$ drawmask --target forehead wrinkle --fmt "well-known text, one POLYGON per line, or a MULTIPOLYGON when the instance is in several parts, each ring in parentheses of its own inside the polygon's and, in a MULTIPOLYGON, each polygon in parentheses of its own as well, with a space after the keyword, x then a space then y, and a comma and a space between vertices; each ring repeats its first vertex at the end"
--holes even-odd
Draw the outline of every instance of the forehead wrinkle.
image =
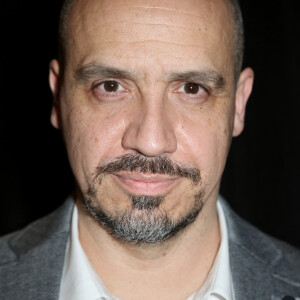
MULTIPOLYGON (((118 26, 123 25, 122 28, 126 28, 126 24, 129 23, 129 26, 136 25, 146 26, 153 27, 163 27, 167 29, 173 28, 174 29, 191 30, 191 26, 187 25, 188 26, 183 26, 178 24, 174 24, 174 22, 168 22, 162 23, 161 17, 156 23, 154 18, 148 21, 147 20, 143 21, 135 21, 130 18, 126 19, 126 18, 119 20, 117 22, 114 20, 102 20, 99 18, 101 21, 96 24, 94 24, 94 26, 89 25, 88 28, 86 26, 86 34, 90 34, 90 33, 95 31, 97 28, 102 27, 104 28, 113 25, 111 26, 120 25, 118 26)), ((197 24, 196 24, 192 27, 197 28, 201 27, 201 23, 197 24)), ((78 27, 80 28, 81 27, 78 23, 78 27)), ((153 28, 152 28, 152 30, 158 30, 153 28)))
POLYGON ((206 49, 207 48, 203 45, 195 44, 191 44, 179 43, 171 42, 160 40, 152 40, 148 39, 150 40, 132 41, 119 40, 117 41, 109 41, 101 42, 102 45, 107 44, 122 44, 120 43, 129 44, 133 44, 131 45, 138 44, 145 44, 145 42, 154 43, 160 43, 171 44, 176 46, 191 47, 202 48, 206 49))
MULTIPOLYGON (((176 28, 185 29, 185 30, 189 28, 187 27, 186 27, 178 25, 163 23, 153 23, 149 22, 145 23, 146 22, 141 22, 133 21, 129 19, 129 20, 118 21, 118 24, 124 24, 128 23, 136 25, 156 26, 168 27, 172 27, 176 28)), ((117 23, 114 21, 106 21, 106 22, 100 25, 98 25, 91 29, 94 29, 99 26, 103 26, 113 24, 115 25, 117 23)))
MULTIPOLYGON (((184 31, 189 30, 189 27, 185 27, 183 26, 170 24, 156 23, 145 23, 133 21, 119 21, 118 24, 123 24, 122 28, 126 28, 126 23, 130 23, 130 25, 140 25, 144 27, 144 28, 149 27, 150 32, 158 32, 161 26, 161 30, 169 30, 171 29, 176 30, 180 29, 184 31)), ((85 33, 86 35, 93 34, 94 30, 100 27, 104 27, 110 24, 114 24, 116 23, 112 21, 110 22, 106 22, 102 24, 99 24, 89 28, 85 33)), ((150 39, 148 40, 141 40, 144 41, 152 41, 165 42, 162 40, 158 40, 150 39)), ((112 41, 114 40, 108 40, 106 37, 106 40, 100 43, 114 42, 112 41)), ((117 41, 121 43, 126 42, 131 42, 130 40, 128 41, 123 40, 119 40, 117 41)), ((197 45, 181 43, 188 46, 192 45, 195 46, 197 45)), ((181 45, 180 43, 170 42, 169 43, 181 45)), ((184 32, 180 32, 180 34, 184 34, 184 32)), ((132 42, 134 43, 139 42, 141 41, 135 41, 137 42, 132 42)))
MULTIPOLYGON (((133 10, 138 10, 142 9, 147 10, 153 10, 160 11, 173 12, 178 14, 182 14, 186 15, 190 17, 203 18, 203 15, 198 14, 194 12, 198 10, 199 9, 202 13, 203 9, 203 2, 202 3, 198 0, 194 1, 190 1, 193 6, 193 11, 188 11, 183 9, 188 6, 187 5, 181 6, 183 7, 173 8, 162 6, 150 5, 136 5, 126 6, 122 8, 123 11, 128 10, 126 11, 133 10)), ((221 1, 222 5, 225 9, 230 16, 229 1, 227 0, 222 0, 217 2, 219 7, 221 1)), ((210 0, 209 10, 215 12, 216 8, 216 1, 214 1, 210 0)), ((115 3, 115 5, 111 2, 108 4, 112 4, 113 7, 107 7, 102 10, 103 11, 111 11, 111 10, 115 11, 118 7, 115 3)), ((171 2, 167 2, 168 5, 171 2)), ((124 0, 125 5, 127 4, 124 0)), ((204 8, 207 9, 207 6, 204 8)))
MULTIPOLYGON (((194 17, 199 18, 201 18, 201 16, 197 14, 186 11, 164 7, 148 6, 132 6, 124 9, 128 11, 133 10, 131 11, 138 9, 151 10, 151 9, 159 11, 158 10, 164 11, 173 12, 180 14, 183 14, 194 17)), ((115 9, 113 8, 108 8, 102 11, 112 11, 115 9)))
MULTIPOLYGON (((148 12, 143 13, 141 10, 145 10, 147 11, 151 10, 171 12, 182 15, 183 14, 197 19, 194 25, 197 27, 201 26, 201 22, 198 22, 204 20, 210 22, 206 26, 213 24, 209 21, 209 17, 206 12, 206 14, 198 14, 191 12, 172 8, 156 6, 134 6, 126 7, 126 2, 122 9, 122 10, 115 4, 113 2, 108 4, 113 6, 111 7, 100 7, 100 9, 95 9, 88 19, 94 18, 94 20, 98 23, 92 27, 87 31, 93 30, 99 26, 103 26, 111 24, 121 23, 127 21, 133 24, 147 24, 151 25, 158 24, 172 26, 180 28, 188 28, 174 24, 173 18, 179 18, 174 15, 162 15, 152 14, 148 12), (141 23, 136 21, 131 20, 141 19, 141 23), (151 19, 152 20, 147 23, 147 19, 151 19), (165 24, 161 22, 162 20, 167 22, 165 24), (120 10, 116 14, 116 9, 120 10), (131 10, 132 14, 128 14, 131 10), (156 19, 159 22, 155 22, 156 19)), ((83 21, 83 17, 84 13, 78 13, 78 17, 83 21)), ((197 10, 202 6, 198 5, 197 10)), ((212 10, 213 6, 208 9, 212 10)), ((183 16, 178 16, 181 18, 183 16)))
MULTIPOLYGON (((142 17, 142 23, 149 17, 153 20, 163 18, 160 16, 154 15, 147 13, 142 13, 138 10, 144 9, 145 10, 153 10, 162 11, 173 12, 177 14, 184 14, 190 17, 194 17, 201 20, 206 19, 206 21, 210 20, 210 16, 207 16, 207 11, 205 15, 201 10, 202 14, 198 13, 190 12, 185 10, 177 9, 167 7, 144 5, 146 6, 140 5, 126 6, 126 2, 124 0, 124 4, 121 10, 116 3, 110 2, 106 5, 103 0, 101 7, 94 7, 93 13, 90 13, 90 17, 87 19, 95 18, 95 15, 97 15, 97 21, 107 19, 112 17, 117 19, 113 21, 107 21, 107 24, 119 22, 120 18, 124 21, 129 21, 133 23, 131 20, 138 17, 142 17), (126 11, 132 11, 136 13, 134 17, 130 15, 126 14, 126 11), (106 14, 112 10, 113 14, 106 14), (116 16, 116 9, 119 10, 116 16), (112 7, 107 7, 109 5, 112 7), (115 17, 118 15, 118 18, 115 17)), ((82 6, 80 12, 75 13, 79 19, 78 22, 83 21, 85 13, 86 7, 82 6)), ((213 2, 208 7, 206 4, 205 9, 215 13, 215 1, 211 1, 213 2)), ((194 5, 196 10, 200 9, 203 6, 201 5, 194 5)), ((163 16, 164 21, 170 17, 172 18, 172 15, 163 16)), ((102 22, 91 29, 105 25, 102 22)), ((220 1, 225 4, 226 0, 220 1)), ((148 24, 155 24, 155 21, 148 24)), ((208 25, 213 25, 210 21, 208 25)), ((225 5, 228 10, 228 5, 225 5)), ((201 1, 196 1, 195 3, 201 1)), ((202 24, 200 23, 198 26, 202 24)))
MULTIPOLYGON (((156 6, 140 5, 128 6, 130 3, 126 6, 126 1, 120 10, 118 2, 113 2, 106 3, 103 1, 102 6, 96 6, 96 2, 94 2, 94 9, 90 13, 88 18, 84 17, 88 12, 77 12, 77 27, 79 30, 85 28, 85 34, 90 34, 97 30, 100 27, 107 28, 112 31, 111 39, 118 34, 118 27, 112 26, 110 25, 119 25, 122 29, 121 33, 125 33, 129 30, 127 26, 121 26, 127 22, 128 22, 134 26, 135 24, 147 26, 151 27, 157 25, 168 28, 178 28, 184 30, 189 30, 195 28, 194 34, 199 32, 201 27, 205 27, 205 32, 203 29, 202 34, 207 34, 207 27, 216 26, 216 22, 211 22, 209 15, 202 10, 197 14, 192 11, 190 12, 183 10, 166 7, 156 6), (174 20, 174 15, 170 14, 162 15, 141 12, 141 9, 146 10, 153 10, 173 12, 177 14, 183 14, 197 18, 197 23, 189 20, 188 24, 179 22, 178 16, 174 20), (133 13, 128 14, 127 11, 132 11, 133 13)), ((204 8, 209 11, 215 8, 215 1, 212 1, 212 3, 204 8)), ((195 5, 197 10, 202 7, 202 3, 201 5, 195 5)), ((154 27, 153 31, 158 31, 154 27)))

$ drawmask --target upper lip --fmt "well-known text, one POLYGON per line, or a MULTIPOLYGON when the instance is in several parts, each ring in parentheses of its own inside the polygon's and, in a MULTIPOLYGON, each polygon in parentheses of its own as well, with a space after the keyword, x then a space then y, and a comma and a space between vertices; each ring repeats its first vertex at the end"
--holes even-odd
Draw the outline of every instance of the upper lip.
POLYGON ((144 173, 126 172, 120 172, 113 175, 120 177, 124 179, 134 180, 136 181, 147 182, 151 183, 152 182, 162 182, 171 181, 176 179, 179 177, 162 174, 150 174, 144 173))

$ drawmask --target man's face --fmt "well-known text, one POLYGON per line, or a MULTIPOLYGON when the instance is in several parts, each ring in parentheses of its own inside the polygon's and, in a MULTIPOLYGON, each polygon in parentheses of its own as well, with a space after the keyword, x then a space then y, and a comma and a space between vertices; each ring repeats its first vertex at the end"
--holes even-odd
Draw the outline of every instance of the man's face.
POLYGON ((71 165, 83 197, 89 200, 94 207, 99 207, 109 216, 118 217, 130 208, 136 219, 159 215, 163 210, 173 222, 177 222, 194 210, 197 205, 199 210, 203 202, 214 202, 217 196, 219 184, 229 148, 232 134, 238 134, 240 126, 235 124, 234 80, 232 54, 232 22, 226 1, 184 0, 165 1, 123 0, 83 1, 79 0, 75 4, 72 14, 63 84, 60 88, 59 105, 53 109, 52 124, 62 128, 71 165), (141 201, 159 201, 143 214, 146 205, 141 201), (166 158, 173 168, 171 172, 166 171, 163 166, 166 158), (120 164, 107 171, 107 165, 117 159, 120 164), (195 173, 196 179, 190 175, 182 176, 182 170, 195 173), (138 160, 136 168, 129 168, 130 160, 138 160), (140 204, 134 206, 135 196, 140 204), (142 164, 149 166, 143 171, 142 164), (180 171, 176 170, 176 166, 180 166, 180 171))

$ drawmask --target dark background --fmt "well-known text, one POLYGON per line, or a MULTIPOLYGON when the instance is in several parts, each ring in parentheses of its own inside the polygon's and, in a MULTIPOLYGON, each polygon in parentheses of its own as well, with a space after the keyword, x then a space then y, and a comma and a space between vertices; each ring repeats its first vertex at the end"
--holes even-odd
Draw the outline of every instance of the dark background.
MULTIPOLYGON (((247 108, 245 132, 239 137, 234 139, 223 179, 221 191, 233 208, 242 216, 261 229, 300 248, 300 203, 299 199, 300 171, 299 143, 300 139, 300 125, 298 116, 300 107, 299 83, 300 77, 300 11, 296 9, 297 1, 251 0, 241 0, 245 23, 246 41, 245 66, 252 66, 256 75, 254 89, 247 108)), ((56 43, 57 21, 60 4, 60 0, 27 0, 9 1, 1 1, 1 59, 0 63, 1 77, 0 141, 1 145, 0 180, 1 195, 0 202, 0 235, 20 228, 37 218, 43 216, 57 207, 75 187, 63 145, 60 132, 52 128, 49 121, 52 99, 48 84, 48 64, 51 58, 56 57, 56 43)))

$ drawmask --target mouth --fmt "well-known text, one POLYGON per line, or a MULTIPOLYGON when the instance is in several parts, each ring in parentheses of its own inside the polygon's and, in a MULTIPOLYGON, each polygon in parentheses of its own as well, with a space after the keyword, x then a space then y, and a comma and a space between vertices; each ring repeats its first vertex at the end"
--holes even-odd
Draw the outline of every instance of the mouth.
POLYGON ((135 195, 155 196, 160 195, 165 195, 169 193, 175 186, 179 182, 179 177, 171 177, 167 175, 153 174, 144 174, 128 172, 121 172, 113 175, 112 176, 119 186, 129 193, 135 195))

